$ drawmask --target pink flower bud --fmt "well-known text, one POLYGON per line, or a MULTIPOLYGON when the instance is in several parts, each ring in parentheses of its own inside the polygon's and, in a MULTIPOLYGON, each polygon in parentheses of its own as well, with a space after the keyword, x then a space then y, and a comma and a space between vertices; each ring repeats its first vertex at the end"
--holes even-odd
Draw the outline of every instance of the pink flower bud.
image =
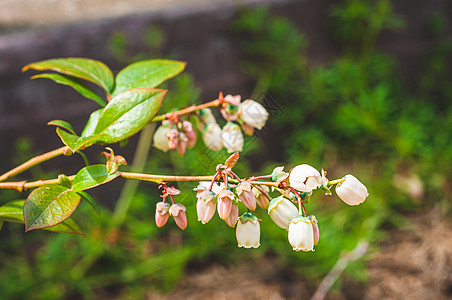
POLYGON ((251 248, 256 248, 260 246, 260 229, 259 220, 251 213, 247 212, 240 217, 237 223, 236 234, 237 241, 238 243, 238 247, 251 248))
POLYGON ((169 212, 170 206, 168 203, 164 202, 158 202, 156 205, 156 209, 155 218, 156 224, 159 228, 165 225, 169 217, 169 212))
POLYGON ((167 136, 169 144, 169 148, 173 150, 177 148, 178 142, 179 132, 175 129, 171 129, 167 132, 167 136))
POLYGON ((239 214, 238 203, 234 202, 233 201, 231 212, 228 217, 225 221, 227 224, 229 226, 233 228, 236 224, 238 220, 239 216, 239 214))
POLYGON ((241 101, 241 97, 242 96, 238 95, 233 96, 229 94, 224 97, 224 101, 230 104, 237 106, 239 106, 241 101))
POLYGON ((315 217, 316 216, 309 216, 309 218, 311 221, 313 229, 314 239, 314 245, 317 245, 319 240, 319 230, 318 223, 315 217))
POLYGON ((226 220, 229 216, 231 212, 232 206, 233 201, 235 196, 233 192, 229 190, 223 190, 218 193, 217 207, 218 213, 220 217, 222 220, 226 220))
POLYGON ((252 188, 252 190, 256 199, 258 205, 263 209, 267 209, 269 205, 269 200, 267 196, 268 196, 269 189, 268 187, 264 185, 259 185, 260 189, 267 193, 266 194, 265 196, 260 190, 255 187, 252 188))
POLYGON ((248 99, 240 104, 239 111, 239 118, 244 122, 251 126, 260 130, 264 127, 269 115, 265 108, 257 102, 253 100, 248 99))
POLYGON ((299 191, 304 192, 310 192, 322 186, 323 181, 320 179, 322 178, 319 172, 313 167, 306 164, 302 164, 297 166, 290 171, 289 182, 290 186, 299 191))
POLYGON ((214 192, 205 190, 201 192, 198 198, 197 205, 197 209, 198 221, 200 221, 204 224, 211 220, 215 212, 216 208, 215 197, 216 197, 214 192))
POLYGON ((342 200, 349 205, 358 205, 365 201, 366 198, 369 194, 366 187, 355 177, 349 174, 344 176, 345 180, 337 185, 335 189, 338 196, 342 200))
POLYGON ((256 208, 256 199, 253 192, 252 191, 251 184, 248 182, 244 181, 244 182, 239 183, 237 187, 236 186, 236 191, 240 201, 249 209, 254 211, 256 208))
POLYGON ((179 155, 183 156, 185 152, 187 147, 188 139, 184 133, 179 133, 179 139, 178 141, 177 148, 176 148, 179 155))
POLYGON ((192 148, 196 145, 197 137, 196 132, 193 127, 192 123, 188 121, 183 121, 182 125, 183 127, 184 134, 185 134, 188 140, 187 142, 187 146, 188 148, 192 148))
POLYGON ((314 251, 314 233, 313 226, 310 219, 302 216, 298 216, 291 221, 289 227, 288 238, 290 243, 295 251, 301 251, 299 250, 308 251, 314 251))
POLYGON ((185 214, 186 209, 184 205, 177 203, 171 206, 169 211, 170 213, 173 217, 178 227, 183 230, 187 227, 187 221, 186 212, 185 214))
POLYGON ((272 199, 268 207, 268 213, 275 224, 282 228, 287 230, 292 219, 298 216, 298 210, 296 206, 290 201, 282 196, 272 199))

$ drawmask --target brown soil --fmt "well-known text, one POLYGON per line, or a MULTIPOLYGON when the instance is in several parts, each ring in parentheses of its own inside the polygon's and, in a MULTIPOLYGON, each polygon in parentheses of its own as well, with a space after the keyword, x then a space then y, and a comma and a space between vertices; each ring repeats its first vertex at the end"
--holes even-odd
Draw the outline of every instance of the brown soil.
MULTIPOLYGON (((441 220, 440 212, 436 210, 426 214, 412 218, 410 228, 390 232, 387 239, 380 247, 380 251, 368 260, 368 274, 369 282, 364 286, 351 282, 348 278, 343 278, 343 284, 341 292, 328 295, 327 299, 333 300, 350 299, 369 299, 373 300, 390 299, 430 299, 443 300, 452 299, 452 223, 441 220)), ((201 272, 189 274, 171 293, 165 295, 154 293, 149 293, 148 298, 161 300, 172 299, 303 299, 309 299, 316 287, 308 286, 307 281, 295 280, 293 274, 287 274, 288 270, 267 258, 259 258, 248 265, 232 267, 214 266, 201 272), (278 282, 269 278, 281 278, 278 282)))

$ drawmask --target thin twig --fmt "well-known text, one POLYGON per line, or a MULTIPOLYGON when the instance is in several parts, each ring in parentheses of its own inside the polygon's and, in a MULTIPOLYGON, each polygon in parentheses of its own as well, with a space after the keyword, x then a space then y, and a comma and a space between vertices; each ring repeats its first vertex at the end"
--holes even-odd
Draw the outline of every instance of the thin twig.
POLYGON ((195 105, 173 112, 157 116, 153 118, 152 122, 157 122, 162 121, 171 117, 178 117, 186 115, 197 111, 206 108, 219 106, 219 105, 223 102, 218 99, 216 99, 209 102, 198 105, 195 105))
POLYGON ((35 157, 20 165, 0 176, 0 182, 4 181, 7 179, 19 174, 36 165, 45 161, 46 161, 63 154, 68 150, 69 150, 69 147, 65 146, 60 148, 59 148, 46 153, 35 157))

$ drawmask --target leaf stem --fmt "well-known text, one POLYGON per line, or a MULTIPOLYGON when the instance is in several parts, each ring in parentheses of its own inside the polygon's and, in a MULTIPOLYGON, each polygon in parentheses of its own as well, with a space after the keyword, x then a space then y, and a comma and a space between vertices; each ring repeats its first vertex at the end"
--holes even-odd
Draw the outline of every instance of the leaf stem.
POLYGON ((34 166, 43 162, 51 159, 63 154, 70 149, 66 146, 60 148, 53 150, 41 155, 35 157, 22 164, 7 172, 0 176, 0 182, 5 181, 5 180, 23 172, 34 166))
POLYGON ((174 112, 172 112, 157 116, 153 118, 152 122, 157 122, 165 120, 172 117, 178 117, 193 113, 199 110, 206 108, 219 106, 222 102, 220 99, 216 99, 209 102, 198 105, 193 105, 174 112))

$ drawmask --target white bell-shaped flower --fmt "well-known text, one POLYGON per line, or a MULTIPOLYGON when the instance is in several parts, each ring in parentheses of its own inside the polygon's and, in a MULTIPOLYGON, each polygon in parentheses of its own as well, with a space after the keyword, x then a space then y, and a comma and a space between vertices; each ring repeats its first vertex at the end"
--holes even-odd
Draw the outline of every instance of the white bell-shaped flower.
POLYGON ((259 220, 251 213, 248 212, 239 217, 236 229, 236 236, 238 244, 238 247, 251 248, 256 248, 260 246, 260 229, 259 220))
POLYGON ((223 128, 221 135, 224 147, 226 147, 228 153, 234 153, 232 152, 242 151, 243 149, 244 140, 242 132, 239 125, 236 124, 231 122, 228 122, 223 128))
POLYGON ((167 135, 170 129, 168 125, 164 125, 162 124, 155 132, 153 138, 153 143, 154 147, 162 151, 167 152, 170 148, 168 139, 167 135))
POLYGON ((265 108, 257 102, 253 100, 248 99, 241 103, 239 107, 239 118, 247 124, 251 126, 260 130, 264 127, 269 115, 265 108))
POLYGON ((288 237, 289 242, 292 246, 294 251, 301 251, 299 250, 308 251, 314 251, 314 232, 311 220, 307 217, 299 216, 293 219, 292 219, 289 226, 288 237))
POLYGON ((208 148, 214 151, 219 151, 223 148, 222 131, 220 127, 217 123, 211 123, 206 125, 204 129, 203 134, 202 136, 205 144, 208 148))
POLYGON ((297 166, 290 171, 289 182, 290 186, 299 191, 304 192, 310 192, 320 187, 323 183, 322 178, 320 174, 316 169, 311 166, 306 164, 302 164, 297 166))
POLYGON ((340 199, 344 201, 347 205, 358 205, 364 202, 366 198, 369 194, 365 185, 360 182, 357 178, 349 174, 344 176, 345 180, 337 185, 335 190, 340 199))
POLYGON ((283 196, 279 196, 279 197, 272 199, 268 207, 268 213, 272 220, 280 227, 287 230, 289 228, 289 224, 291 220, 298 216, 299 214, 297 207, 290 201, 283 196))

